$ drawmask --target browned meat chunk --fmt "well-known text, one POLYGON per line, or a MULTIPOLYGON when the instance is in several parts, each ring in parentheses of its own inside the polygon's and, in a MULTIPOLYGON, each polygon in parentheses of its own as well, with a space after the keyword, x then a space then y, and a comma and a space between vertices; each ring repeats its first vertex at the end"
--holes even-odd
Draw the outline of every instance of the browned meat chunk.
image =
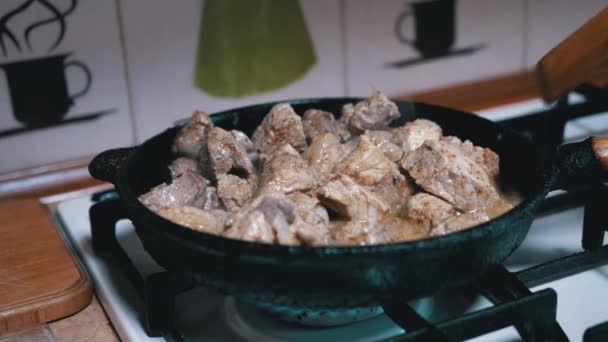
POLYGON ((217 196, 226 208, 227 210, 232 211, 236 210, 244 206, 248 200, 252 197, 254 190, 254 185, 249 181, 230 174, 218 174, 217 191, 217 196))
POLYGON ((501 201, 497 191, 494 187, 484 168, 468 157, 455 145, 444 140, 427 140, 422 146, 406 155, 401 162, 401 166, 415 179, 416 183, 429 192, 447 201, 462 211, 469 211, 481 208, 494 206, 497 201, 501 201))
POLYGON ((342 175, 334 180, 327 183, 317 190, 317 194, 319 199, 322 204, 336 212, 346 219, 364 221, 372 223, 380 220, 384 214, 388 212, 391 208, 383 200, 357 183, 347 175, 342 175))
POLYGON ((360 136, 353 136, 353 137, 342 144, 345 156, 346 156, 356 149, 359 144, 360 136))
POLYGON ((428 222, 432 225, 434 225, 455 214, 455 212, 452 205, 435 196, 422 192, 409 197, 407 214, 410 218, 421 221, 428 222))
POLYGON ((459 215, 451 216, 433 227, 430 233, 431 236, 438 236, 443 235, 461 230, 475 226, 489 220, 489 218, 486 214, 478 212, 471 212, 459 215))
POLYGON ((298 218, 294 226, 296 237, 302 244, 309 245, 323 245, 327 244, 329 236, 328 231, 329 218, 327 210, 321 205, 317 198, 301 193, 296 192, 287 196, 293 203, 295 207, 295 211, 298 218))
POLYGON ((287 194, 296 191, 303 191, 311 189, 314 185, 314 180, 310 171, 306 163, 294 148, 288 144, 280 147, 274 154, 273 158, 268 161, 264 166, 260 182, 260 192, 277 192, 287 194))
POLYGON ((318 184, 322 184, 328 179, 333 176, 333 171, 340 160, 344 158, 345 152, 345 148, 340 143, 338 138, 333 134, 329 132, 325 132, 315 137, 310 145, 303 155, 304 158, 308 164, 314 178, 318 184))
POLYGON ((206 138, 207 133, 213 126, 208 114, 203 111, 195 111, 192 115, 191 119, 187 122, 177 134, 172 147, 173 152, 179 155, 182 155, 191 158, 198 158, 199 152, 203 145, 206 138))
POLYGON ((297 218, 293 202, 280 195, 263 195, 252 202, 252 209, 242 215, 239 215, 232 226, 226 231, 226 235, 233 238, 239 238, 245 240, 258 241, 271 243, 276 242, 283 244, 294 245, 301 244, 296 236, 295 225, 297 218))
POLYGON ((463 154, 464 154, 472 159, 478 164, 483 166, 491 180, 496 181, 499 173, 499 156, 490 149, 472 145, 474 144, 470 141, 466 139, 463 143, 458 137, 452 136, 443 138, 445 141, 450 143, 462 150, 463 154))
POLYGON ((201 150, 201 161, 203 165, 204 174, 212 179, 216 179, 219 175, 228 173, 237 175, 243 178, 249 178, 255 174, 254 167, 246 152, 245 148, 235 140, 234 135, 218 127, 214 127, 209 131, 207 141, 206 148, 201 150))
POLYGON ((171 184, 162 184, 153 188, 148 192, 140 196, 139 199, 142 203, 152 209, 167 206, 190 206, 200 208, 204 206, 205 196, 206 182, 205 178, 193 172, 187 170, 177 177, 172 180, 171 184))
POLYGON ((281 103, 274 106, 261 123, 256 129, 253 135, 253 143, 261 154, 262 163, 270 159, 275 149, 285 144, 289 144, 299 152, 303 152, 306 147, 306 138, 303 131, 301 119, 294 111, 292 107, 286 103, 281 103))
POLYGON ((362 221, 337 222, 331 230, 332 244, 343 245, 366 245, 415 240, 428 237, 428 226, 420 222, 411 219, 394 216, 388 216, 378 222, 373 223, 362 221))
POLYGON ((272 227, 276 237, 277 242, 290 245, 299 244, 295 232, 293 225, 296 221, 296 214, 294 205, 291 201, 283 198, 272 197, 268 196, 261 201, 256 210, 262 212, 266 220, 272 227))
POLYGON ((179 157, 173 161, 169 167, 171 174, 172 178, 175 178, 179 176, 187 170, 196 173, 201 173, 199 162, 193 159, 184 157, 179 157))
POLYGON ((404 125, 404 126, 396 128, 392 130, 397 144, 400 146, 404 154, 415 150, 421 146, 426 140, 439 140, 442 136, 442 131, 441 127, 432 121, 424 119, 417 119, 404 125))
POLYGON ((296 192, 287 196, 287 198, 293 202, 297 214, 302 220, 308 224, 315 225, 319 224, 322 225, 327 225, 329 222, 329 217, 327 211, 321 204, 317 198, 307 195, 303 193, 296 192))
POLYGON ((400 147, 395 143, 396 141, 394 134, 392 132, 384 130, 366 130, 364 134, 366 136, 369 138, 370 142, 381 150, 388 156, 391 161, 395 162, 401 159, 403 152, 400 147))
POLYGON ((302 125, 304 133, 308 141, 309 142, 315 139, 320 134, 328 132, 333 134, 342 141, 348 140, 351 136, 345 123, 340 121, 335 120, 335 118, 332 113, 316 109, 309 109, 304 114, 302 118, 302 125))
POLYGON ((226 212, 222 210, 205 211, 197 208, 186 206, 172 206, 168 207, 161 207, 156 210, 156 213, 165 218, 179 224, 190 228, 199 231, 214 234, 221 234, 224 229, 224 224, 226 216, 226 212))
POLYGON ((380 129, 387 128, 391 121, 392 121, 400 116, 399 110, 395 103, 391 101, 379 91, 374 91, 368 98, 354 105, 348 104, 343 107, 340 121, 346 123, 352 133, 360 133, 368 129, 380 129))
POLYGON ((375 186, 371 188, 371 191, 383 200, 387 204, 390 206, 390 213, 399 213, 404 205, 405 206, 409 197, 415 192, 414 184, 399 172, 392 172, 386 174, 375 186))
POLYGON ((275 242, 275 235, 272 227, 266 220, 264 214, 260 211, 253 211, 245 214, 238 218, 233 225, 224 232, 224 236, 230 238, 256 242, 273 243, 275 242))
POLYGON ((246 151, 249 158, 255 165, 259 160, 259 155, 255 146, 246 134, 240 131, 236 130, 231 130, 230 132, 233 136, 237 144, 239 145, 246 151))
POLYGON ((204 210, 219 209, 221 208, 221 204, 218 197, 217 192, 217 187, 208 186, 206 187, 204 195, 205 199, 204 204, 202 209, 204 210))
POLYGON ((384 152, 372 144, 366 136, 360 136, 357 148, 350 153, 345 159, 341 160, 339 165, 335 172, 337 174, 344 174, 350 176, 360 184, 368 186, 375 186, 386 174, 398 174, 398 169, 395 163, 390 160, 384 152))

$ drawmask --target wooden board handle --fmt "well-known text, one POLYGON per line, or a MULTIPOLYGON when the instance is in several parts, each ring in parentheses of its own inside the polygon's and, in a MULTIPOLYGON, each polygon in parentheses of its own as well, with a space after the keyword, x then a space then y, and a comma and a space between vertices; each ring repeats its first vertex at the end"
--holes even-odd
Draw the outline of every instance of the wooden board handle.
POLYGON ((554 101, 580 84, 591 81, 600 73, 608 71, 608 8, 605 8, 546 54, 536 65, 537 82, 543 98, 547 102, 554 101))
POLYGON ((608 137, 591 137, 591 143, 593 151, 597 159, 598 159, 605 170, 608 170, 608 137))

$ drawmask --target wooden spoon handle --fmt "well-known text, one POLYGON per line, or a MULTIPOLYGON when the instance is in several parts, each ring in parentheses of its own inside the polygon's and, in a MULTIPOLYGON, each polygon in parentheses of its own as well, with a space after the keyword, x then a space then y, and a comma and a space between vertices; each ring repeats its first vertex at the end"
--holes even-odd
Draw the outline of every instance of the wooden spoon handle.
POLYGON ((543 98, 547 102, 553 101, 583 83, 591 81, 599 74, 608 70, 608 8, 605 8, 546 54, 536 65, 537 82, 543 98))
POLYGON ((594 154, 605 170, 608 170, 608 137, 598 137, 596 136, 591 138, 591 143, 594 154))

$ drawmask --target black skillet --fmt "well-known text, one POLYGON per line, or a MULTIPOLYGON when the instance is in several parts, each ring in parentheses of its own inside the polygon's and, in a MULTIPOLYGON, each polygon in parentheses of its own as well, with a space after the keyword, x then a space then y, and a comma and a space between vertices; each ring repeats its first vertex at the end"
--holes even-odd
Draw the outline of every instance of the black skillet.
MULTIPOLYGON (((579 183, 594 184, 608 180, 608 138, 591 138, 581 142, 562 146, 553 159, 539 153, 534 143, 510 130, 475 115, 445 108, 417 103, 397 102, 402 116, 395 124, 399 125, 416 117, 430 119, 441 125, 446 135, 454 135, 492 149, 500 155, 501 185, 518 190, 524 198, 522 203, 503 215, 481 225, 445 236, 393 244, 350 247, 300 247, 264 244, 234 240, 194 231, 171 222, 151 212, 138 201, 137 197, 152 187, 169 179, 167 166, 174 157, 169 149, 179 127, 171 128, 136 147, 106 151, 97 156, 88 167, 95 178, 113 183, 120 196, 127 218, 132 220, 144 247, 157 262, 171 272, 184 274, 204 285, 254 301, 307 308, 344 308, 376 305, 387 299, 413 299, 434 293, 441 289, 469 284, 489 269, 499 264, 521 244, 542 201, 550 190, 574 186, 579 183), (555 160, 548 164, 540 160, 555 160)), ((574 33, 540 61, 537 70, 543 95, 546 100, 552 100, 590 78, 594 71, 608 65, 605 49, 608 44, 608 8, 574 33)), ((239 129, 250 135, 274 103, 269 103, 220 112, 213 116, 214 122, 225 129, 239 129)), ((307 108, 317 108, 339 114, 343 104, 361 100, 353 98, 290 100, 297 113, 302 114, 307 108)))
MULTIPOLYGON (((155 260, 169 271, 185 273, 206 286, 250 300, 291 306, 320 308, 373 306, 388 298, 414 299, 434 293, 443 288, 463 286, 475 280, 487 270, 499 264, 519 246, 527 234, 535 213, 548 191, 574 183, 599 181, 606 174, 599 154, 608 141, 605 137, 562 146, 555 165, 542 165, 534 144, 527 139, 490 121, 469 113, 418 103, 396 102, 403 116, 393 125, 400 125, 414 117, 430 119, 441 125, 446 135, 454 135, 492 149, 500 155, 501 185, 519 191, 525 200, 520 205, 503 215, 476 227, 444 236, 409 242, 380 245, 348 247, 302 247, 262 244, 229 239, 191 230, 160 217, 141 204, 136 197, 170 178, 167 167, 174 157, 169 149, 179 127, 171 128, 136 147, 106 151, 97 156, 88 167, 95 178, 113 183, 144 247, 155 260)), ((225 111, 212 116, 215 124, 226 129, 239 129, 250 135, 274 103, 269 103, 225 111)), ((299 115, 309 108, 318 108, 338 114, 343 104, 362 100, 357 98, 330 98, 289 101, 299 115)))

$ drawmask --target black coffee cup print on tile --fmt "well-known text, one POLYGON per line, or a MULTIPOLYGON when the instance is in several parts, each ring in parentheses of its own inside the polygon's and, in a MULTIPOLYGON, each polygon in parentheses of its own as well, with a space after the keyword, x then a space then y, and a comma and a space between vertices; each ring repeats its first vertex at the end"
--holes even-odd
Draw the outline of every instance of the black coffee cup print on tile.
POLYGON ((89 70, 82 62, 66 60, 69 54, 51 56, 2 64, 0 64, 0 68, 4 70, 8 86, 15 119, 28 127, 42 126, 61 121, 74 103, 75 99, 85 94, 91 86, 91 74, 89 70), (85 83, 80 90, 72 94, 68 94, 68 87, 65 71, 69 68, 79 68, 85 76, 85 83))
POLYGON ((71 108, 79 98, 87 93, 91 87, 92 79, 91 71, 85 64, 73 58, 71 53, 58 53, 54 52, 62 43, 70 28, 68 18, 77 12, 78 0, 14 0, 9 4, 3 4, 0 11, 0 66, 5 78, 14 117, 22 126, 0 131, 0 138, 44 128, 93 120, 107 114, 114 113, 114 109, 97 110, 86 113, 78 113, 70 114, 70 118, 65 118, 71 108), (65 74, 68 69, 78 69, 84 76, 84 82, 80 84, 69 84, 65 74), (10 59, 10 62, 2 61, 2 57, 10 59))
POLYGON ((395 62, 387 63, 386 67, 404 67, 439 58, 466 54, 470 54, 484 47, 484 44, 458 49, 452 49, 456 38, 456 0, 429 0, 427 1, 420 1, 406 4, 406 9, 396 17, 394 27, 394 31, 396 39, 403 44, 410 46, 420 54, 420 57, 412 58, 395 62), (411 29, 413 23, 414 30, 411 29))
POLYGON ((453 45, 455 36, 455 21, 454 0, 439 0, 437 1, 429 1, 419 2, 411 4, 412 9, 404 12, 397 18, 395 29, 395 34, 400 41, 405 44, 411 45, 424 57, 431 57, 446 54, 453 45), (414 37, 409 37, 405 31, 405 21, 415 19, 415 28, 414 37))

